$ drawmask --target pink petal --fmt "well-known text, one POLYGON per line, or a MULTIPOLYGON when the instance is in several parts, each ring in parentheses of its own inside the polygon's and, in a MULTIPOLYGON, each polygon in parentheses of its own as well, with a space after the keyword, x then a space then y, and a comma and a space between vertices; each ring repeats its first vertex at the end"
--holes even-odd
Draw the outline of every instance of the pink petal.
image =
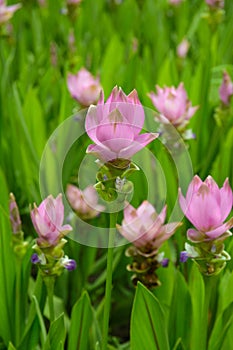
POLYGON ((197 242, 196 243, 204 241, 206 237, 205 234, 197 230, 193 229, 188 229, 187 234, 188 239, 193 242, 197 242))
POLYGON ((141 134, 137 136, 134 140, 134 141, 129 147, 124 149, 119 152, 119 156, 120 158, 129 159, 136 153, 146 146, 148 144, 159 136, 159 134, 153 133, 144 133, 146 134, 141 134))
POLYGON ((215 229, 204 233, 206 234, 206 235, 212 239, 218 238, 220 236, 225 232, 231 228, 233 227, 233 219, 232 217, 229 221, 215 229))
POLYGON ((220 190, 221 201, 221 205, 222 221, 224 221, 229 214, 232 208, 233 198, 233 196, 231 188, 229 184, 229 180, 227 179, 226 179, 223 186, 220 190))
POLYGON ((100 145, 100 143, 111 150, 112 151, 116 153, 120 152, 120 150, 128 147, 132 144, 134 136, 134 134, 132 130, 129 125, 125 124, 118 123, 114 124, 113 123, 111 124, 106 124, 98 126, 96 131, 96 135, 98 140, 98 144, 100 145))
POLYGON ((115 154, 117 153, 111 151, 111 150, 107 148, 102 145, 101 146, 92 144, 90 145, 89 145, 86 152, 94 155, 104 162, 107 162, 114 159, 118 158, 118 154, 115 154))
POLYGON ((126 225, 129 224, 129 223, 137 218, 137 211, 132 205, 128 204, 127 205, 124 209, 124 220, 126 225))
POLYGON ((198 190, 202 184, 203 183, 201 179, 200 180, 199 176, 195 175, 193 179, 189 185, 188 188, 186 196, 187 203, 189 204, 191 199, 192 199, 193 194, 197 192, 198 192, 198 190))

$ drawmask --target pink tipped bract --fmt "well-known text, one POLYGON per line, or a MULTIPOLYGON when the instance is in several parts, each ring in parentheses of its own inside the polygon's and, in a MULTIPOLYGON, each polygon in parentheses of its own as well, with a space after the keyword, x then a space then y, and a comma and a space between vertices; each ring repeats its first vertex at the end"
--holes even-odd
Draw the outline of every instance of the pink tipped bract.
POLYGON ((73 229, 70 225, 63 225, 64 217, 64 208, 62 200, 62 195, 60 194, 55 198, 51 195, 46 198, 40 205, 38 208, 35 204, 33 210, 31 210, 31 218, 35 229, 38 234, 39 238, 37 240, 38 245, 43 246, 55 246, 60 240, 60 239, 73 229))
POLYGON ((151 133, 140 134, 144 123, 144 110, 139 100, 136 90, 134 90, 127 96, 122 90, 115 87, 105 104, 104 101, 103 92, 97 105, 98 106, 90 106, 87 113, 85 126, 87 134, 95 144, 90 145, 87 150, 87 153, 92 153, 100 159, 105 162, 119 158, 129 159, 136 153, 157 137, 159 134, 151 133))
POLYGON ((188 232, 188 236, 191 241, 199 240, 201 234, 208 239, 216 239, 222 235, 233 226, 233 217, 228 222, 224 223, 232 208, 233 196, 228 180, 226 179, 222 188, 219 188, 218 186, 211 176, 208 176, 204 182, 196 175, 190 184, 187 191, 186 198, 182 195, 181 190, 179 190, 179 200, 181 208, 184 214, 197 230, 191 229, 188 232))
POLYGON ((68 74, 68 77, 67 82, 69 91, 73 98, 74 98, 83 106, 87 107, 94 103, 99 99, 101 88, 101 86, 98 78, 94 78, 94 76, 88 71, 84 68, 83 68, 79 70, 77 74, 73 75, 74 74, 68 74))
POLYGON ((162 88, 157 85, 157 95, 153 92, 150 93, 149 96, 152 102, 158 111, 159 113, 158 118, 161 122, 166 124, 169 123, 173 124, 176 127, 182 128, 185 127, 198 108, 197 106, 193 107, 188 99, 186 91, 184 87, 183 83, 180 83, 178 88, 172 87, 166 87, 162 88))
POLYGON ((164 225, 166 214, 166 205, 162 210, 160 214, 158 214, 153 206, 147 201, 143 201, 143 203, 136 209, 132 206, 129 203, 124 210, 124 218, 122 222, 122 226, 117 225, 119 232, 129 241, 133 243, 136 247, 144 252, 154 252, 158 250, 163 243, 173 235, 177 227, 178 227, 182 224, 176 222, 167 224, 164 225))

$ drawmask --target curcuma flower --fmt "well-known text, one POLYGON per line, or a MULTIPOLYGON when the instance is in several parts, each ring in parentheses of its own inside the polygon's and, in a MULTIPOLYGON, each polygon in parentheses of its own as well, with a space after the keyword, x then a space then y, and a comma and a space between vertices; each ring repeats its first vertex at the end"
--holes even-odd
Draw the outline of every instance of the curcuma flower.
POLYGON ((63 272, 64 268, 68 270, 74 270, 76 267, 76 262, 73 260, 68 258, 64 253, 63 248, 67 241, 63 237, 73 228, 69 225, 63 225, 64 215, 64 207, 62 201, 62 195, 60 194, 55 198, 51 195, 46 198, 40 205, 38 208, 34 204, 34 208, 31 212, 31 218, 35 229, 39 236, 33 248, 35 252, 31 258, 31 263, 38 265, 42 276, 45 282, 48 281, 46 277, 52 277, 54 278, 58 276, 63 272))
POLYGON ((182 194, 180 189, 179 196, 180 205, 184 214, 195 227, 197 229, 192 229, 188 230, 187 234, 190 241, 199 242, 205 240, 210 240, 219 238, 229 230, 233 225, 233 218, 224 223, 232 208, 233 197, 232 192, 227 178, 222 188, 220 188, 218 186, 211 176, 208 176, 204 182, 196 175, 190 184, 185 198, 182 194))
POLYGON ((59 241, 73 228, 69 225, 63 225, 64 215, 64 207, 62 201, 62 195, 60 194, 55 198, 51 195, 46 198, 38 208, 34 203, 34 208, 31 212, 31 218, 35 229, 39 237, 37 241, 38 246, 44 247, 48 246, 56 246, 59 241))
POLYGON ((143 126, 145 117, 143 108, 139 100, 136 90, 134 90, 127 96, 122 90, 115 87, 105 104, 103 92, 96 106, 90 106, 87 113, 85 126, 87 134, 94 143, 88 147, 87 152, 93 154, 105 163, 117 159, 129 159, 136 153, 157 137, 158 137, 158 134, 150 133, 140 134, 143 126))
POLYGON ((188 123, 190 119, 194 114, 198 108, 198 106, 193 107, 188 99, 186 91, 185 91, 183 83, 180 83, 178 88, 173 87, 166 87, 162 88, 157 85, 157 95, 153 92, 149 93, 149 97, 159 113, 158 117, 159 121, 165 124, 169 124, 169 123, 173 124, 176 128, 180 130, 184 128, 188 123))
POLYGON ((233 234, 228 230, 233 227, 233 217, 225 223, 225 221, 232 209, 233 195, 227 178, 224 184, 220 189, 211 176, 208 176, 204 182, 196 175, 193 179, 188 188, 186 198, 182 194, 179 188, 179 200, 182 211, 195 228, 188 229, 187 233, 187 237, 194 245, 186 244, 186 250, 181 257, 181 261, 185 261, 186 257, 191 257, 198 265, 202 273, 208 275, 217 274, 224 268, 226 261, 230 259, 228 253, 224 251, 224 246, 223 241, 233 234))
POLYGON ((156 209, 147 201, 145 201, 136 209, 129 204, 124 210, 124 218, 121 226, 117 225, 119 232, 129 241, 134 245, 129 247, 126 252, 126 256, 131 256, 133 260, 132 264, 128 265, 127 269, 135 273, 132 278, 134 284, 136 285, 137 281, 141 281, 143 283, 149 288, 159 286, 160 282, 155 272, 160 266, 164 267, 168 266, 169 259, 164 258, 164 253, 159 253, 158 251, 162 244, 172 236, 176 229, 182 224, 177 222, 166 224, 164 225, 166 214, 166 205, 162 210, 160 214, 157 214, 156 209))
POLYGON ((70 74, 68 74, 68 77, 67 82, 69 91, 73 98, 77 100, 81 105, 87 107, 94 103, 99 99, 101 88, 101 86, 98 78, 94 78, 94 76, 88 71, 84 68, 81 68, 76 75, 70 74))
POLYGON ((10 20, 14 14, 14 12, 21 8, 21 4, 17 4, 9 6, 7 6, 5 1, 4 0, 0 0, 0 25, 5 23, 9 21, 7 20, 10 20))
POLYGON ((147 201, 143 201, 143 203, 136 209, 132 206, 129 203, 124 210, 124 218, 121 226, 117 225, 119 231, 128 241, 132 242, 134 246, 142 252, 146 254, 150 254, 158 251, 161 245, 174 234, 175 230, 181 224, 176 222, 167 224, 164 225, 166 214, 167 207, 165 206, 162 210, 160 214, 158 214, 153 206, 147 201))
POLYGON ((94 218, 100 214, 100 212, 104 210, 106 208, 103 206, 98 204, 98 195, 94 187, 93 186, 89 186, 83 191, 74 185, 68 184, 67 187, 66 192, 67 198, 72 208, 77 214, 79 216, 83 219, 85 220, 89 219, 94 218))
POLYGON ((222 83, 219 89, 219 93, 221 101, 222 102, 224 106, 229 106, 230 102, 230 99, 233 94, 233 84, 229 75, 225 70, 223 73, 223 78, 222 83))

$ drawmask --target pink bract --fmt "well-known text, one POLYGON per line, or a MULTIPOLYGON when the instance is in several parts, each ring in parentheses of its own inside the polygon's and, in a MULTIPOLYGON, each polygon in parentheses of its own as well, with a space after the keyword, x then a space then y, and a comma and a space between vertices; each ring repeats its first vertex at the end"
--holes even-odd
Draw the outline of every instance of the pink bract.
POLYGON ((208 176, 204 182, 196 175, 190 184, 187 191, 186 198, 182 195, 181 190, 179 190, 179 200, 181 208, 183 212, 190 222, 194 225, 197 230, 191 229, 188 232, 189 239, 193 241, 199 240, 201 236, 207 239, 216 239, 222 235, 233 226, 233 217, 228 222, 224 223, 232 208, 233 196, 228 179, 226 179, 222 188, 219 188, 218 186, 211 176, 208 176))
POLYGON ((31 210, 31 218, 35 229, 38 234, 39 238, 37 240, 37 244, 41 246, 55 246, 60 240, 64 236, 73 228, 69 225, 63 225, 64 215, 64 207, 62 201, 62 195, 60 194, 55 198, 51 195, 46 198, 40 205, 38 208, 35 204, 33 210, 31 210))
POLYGON ((159 113, 158 118, 161 122, 166 124, 171 123, 177 128, 181 128, 185 127, 198 108, 199 106, 193 107, 188 99, 186 91, 185 91, 183 83, 180 83, 178 88, 172 87, 166 87, 162 88, 157 85, 157 95, 153 92, 149 93, 149 97, 159 113))
POLYGON ((124 210, 124 218, 122 222, 122 226, 116 225, 119 231, 127 240, 131 242, 140 250, 144 252, 154 252, 158 250, 163 243, 173 235, 177 227, 179 227, 181 224, 177 222, 166 224, 164 225, 166 214, 166 205, 162 210, 160 214, 158 214, 153 206, 147 201, 143 201, 143 203, 136 209, 132 206, 129 203, 124 210))
POLYGON ((136 153, 157 137, 158 137, 158 134, 152 133, 139 134, 144 124, 144 110, 139 100, 136 90, 134 90, 127 96, 122 90, 115 87, 105 104, 104 101, 103 92, 97 105, 98 106, 90 106, 87 113, 85 126, 87 134, 95 144, 90 145, 87 150, 87 153, 91 153, 97 156, 101 160, 105 162, 119 158, 129 159, 136 153))
POLYGON ((77 74, 73 75, 74 74, 68 74, 68 77, 67 82, 69 91, 73 98, 75 98, 82 106, 86 106, 87 107, 96 102, 98 99, 100 95, 101 87, 99 80, 99 78, 94 78, 94 76, 88 71, 84 68, 83 68, 79 70, 77 74))

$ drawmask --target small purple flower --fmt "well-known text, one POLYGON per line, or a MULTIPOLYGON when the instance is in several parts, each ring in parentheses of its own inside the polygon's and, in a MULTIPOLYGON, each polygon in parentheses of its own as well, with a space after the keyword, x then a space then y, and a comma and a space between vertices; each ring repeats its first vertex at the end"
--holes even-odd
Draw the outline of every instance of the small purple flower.
POLYGON ((33 264, 37 264, 41 262, 40 258, 39 258, 38 254, 34 253, 31 257, 31 261, 33 264))
POLYGON ((181 251, 180 254, 180 261, 181 263, 185 263, 188 259, 189 257, 187 251, 181 251))
POLYGON ((77 266, 76 261, 72 259, 69 259, 68 256, 65 256, 65 257, 61 259, 61 263, 63 267, 67 269, 69 271, 75 270, 77 266))
POLYGON ((165 268, 168 267, 169 263, 169 259, 168 258, 164 258, 161 262, 161 266, 165 268))

